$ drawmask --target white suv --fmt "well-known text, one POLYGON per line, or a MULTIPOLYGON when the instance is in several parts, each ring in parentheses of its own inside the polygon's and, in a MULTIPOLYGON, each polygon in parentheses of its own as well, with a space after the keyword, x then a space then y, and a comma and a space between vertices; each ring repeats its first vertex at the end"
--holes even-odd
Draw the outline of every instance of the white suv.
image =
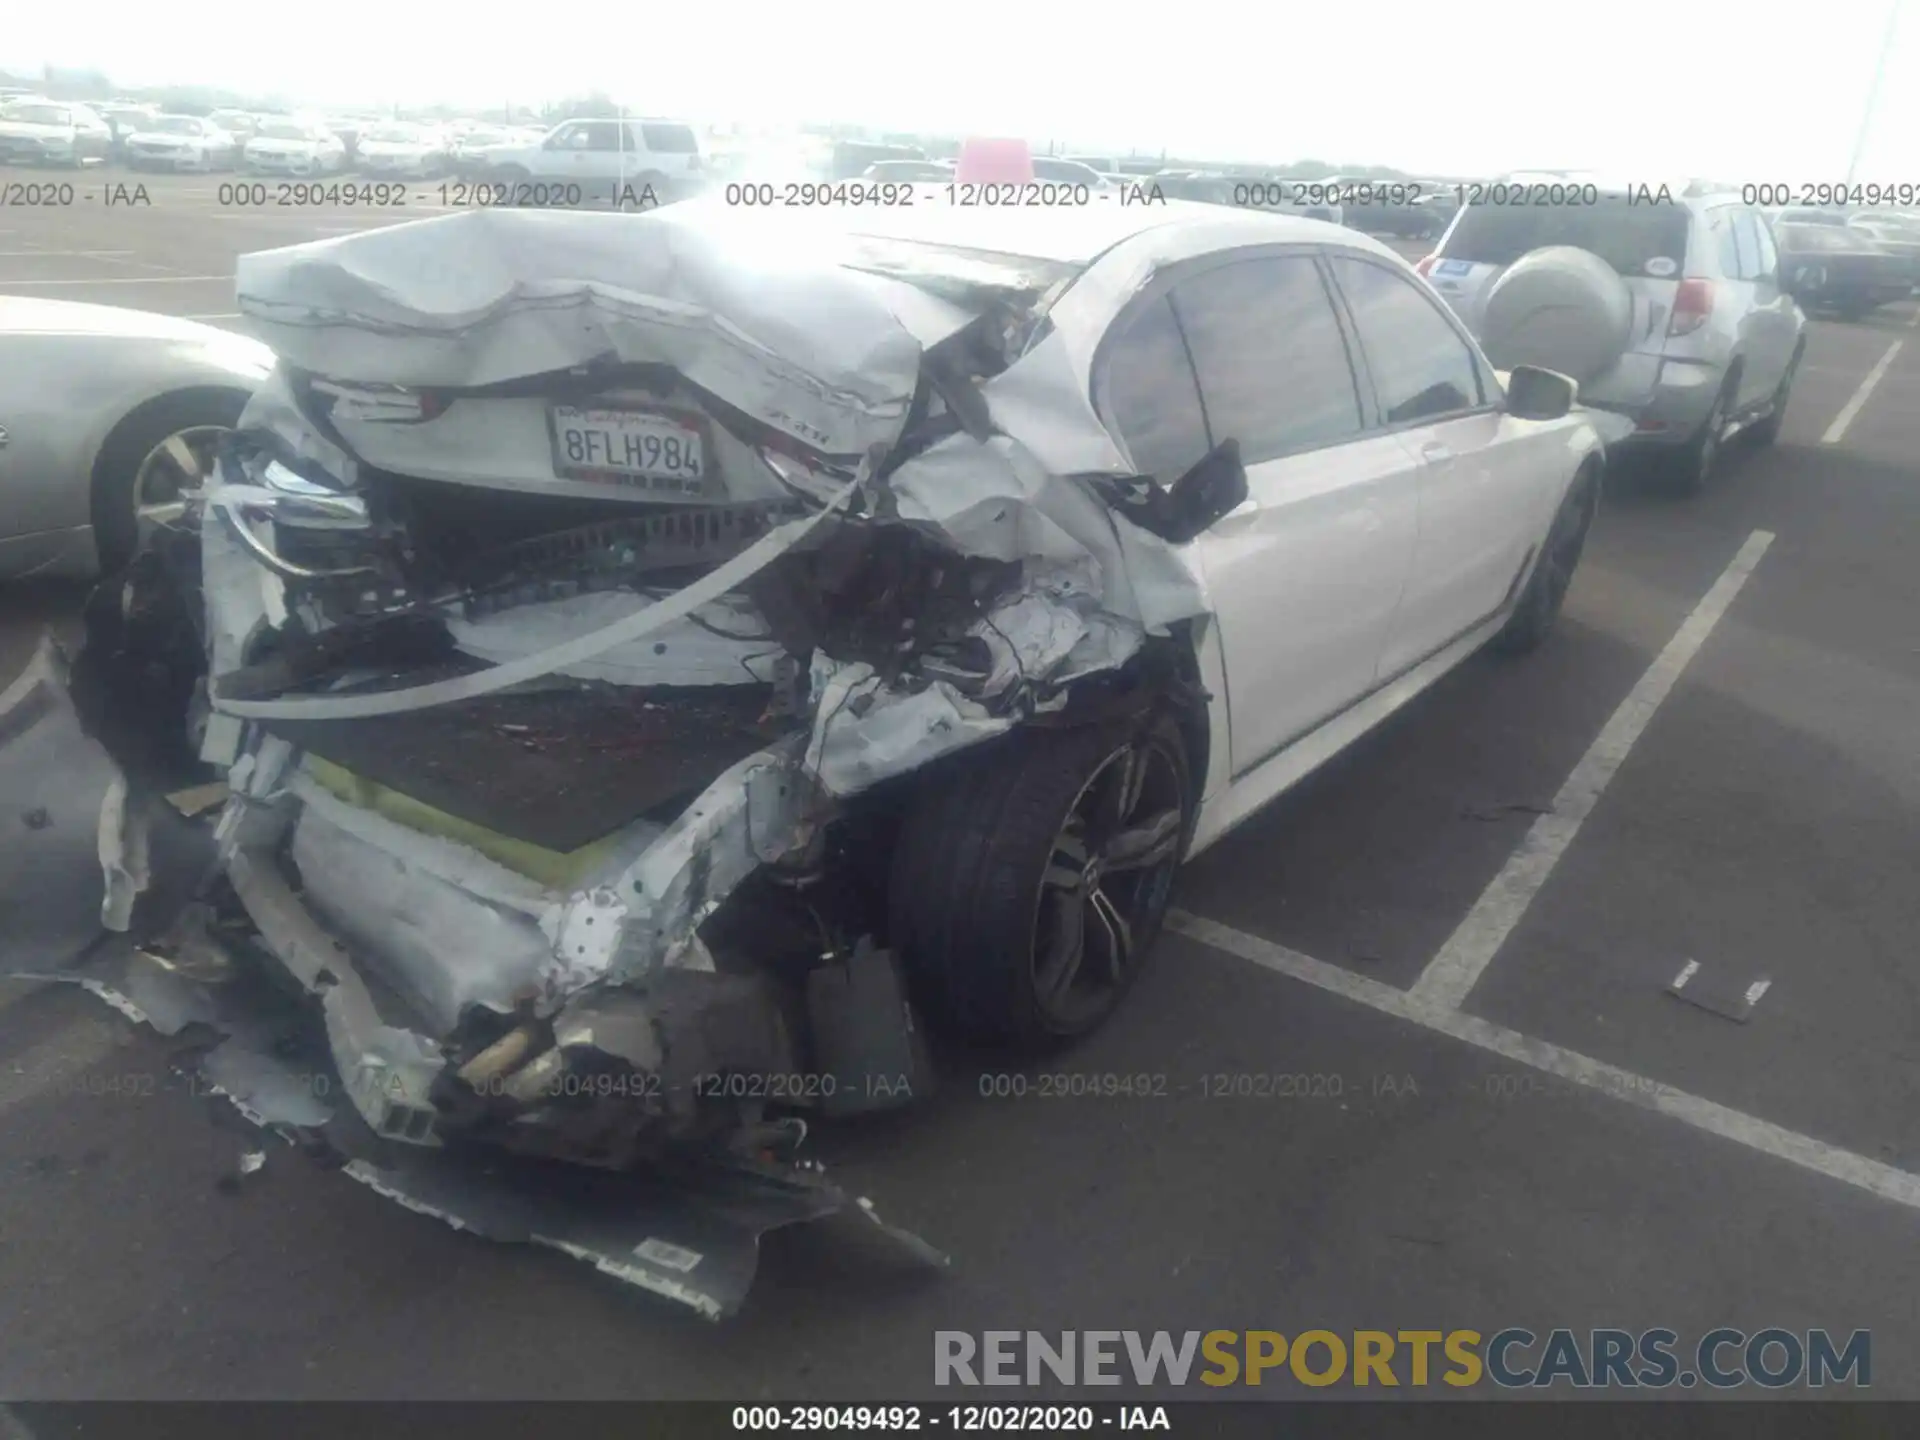
POLYGON ((683 197, 698 185, 704 168, 697 135, 691 126, 682 122, 656 119, 578 119, 561 122, 535 146, 490 148, 486 153, 488 179, 505 184, 559 187, 560 198, 531 197, 527 204, 610 205, 622 209, 641 209, 683 197))
POLYGON ((1763 217, 1734 194, 1704 192, 1695 187, 1611 186, 1557 176, 1461 186, 1466 200, 1436 248, 1417 268, 1464 321, 1497 366, 1547 363, 1578 381, 1581 402, 1628 416, 1637 424, 1630 445, 1668 458, 1671 478, 1681 489, 1698 489, 1710 477, 1724 441, 1743 430, 1764 444, 1776 439, 1805 343, 1805 317, 1783 284, 1773 236, 1763 217))

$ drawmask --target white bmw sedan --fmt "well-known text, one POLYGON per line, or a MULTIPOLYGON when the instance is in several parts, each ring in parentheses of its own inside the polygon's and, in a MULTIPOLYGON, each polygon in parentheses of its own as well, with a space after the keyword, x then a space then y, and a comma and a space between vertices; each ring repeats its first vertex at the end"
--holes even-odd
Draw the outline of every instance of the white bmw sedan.
POLYGON ((283 118, 269 118, 262 122, 241 150, 242 167, 249 173, 312 176, 338 172, 346 167, 347 157, 344 141, 317 122, 283 118))
MULTIPOLYGON (((699 199, 634 217, 485 208, 241 257, 236 300, 276 359, 195 495, 200 533, 152 532, 195 564, 134 564, 78 659, 145 739, 113 750, 126 797, 151 792, 156 745, 194 753, 251 814, 271 791, 272 813, 224 855, 231 933, 258 936, 243 957, 309 992, 342 1075, 370 1066, 405 1083, 340 1089, 383 1142, 432 1147, 458 1136, 597 1166, 646 1168, 671 1146, 772 1145, 753 1085, 661 1107, 673 1063, 744 1076, 920 1067, 919 1025, 1038 1053, 1094 1031, 1118 1006, 1154 947, 1177 868, 1487 644, 1523 652, 1549 634, 1600 498, 1604 421, 1576 408, 1573 382, 1540 368, 1498 375, 1433 291, 1384 245, 1333 224, 1211 206, 1143 203, 1123 190, 1116 203, 1059 210, 945 205, 775 213, 699 199), (113 616, 204 613, 208 619, 143 652, 113 616)), ((855 1109, 906 1104, 918 1084, 854 1096, 855 1109)), ((77 863, 119 862, 87 832, 77 863)))
POLYGON ((129 168, 211 172, 232 168, 238 155, 238 141, 233 135, 203 118, 181 115, 160 115, 131 133, 124 140, 124 155, 129 168))

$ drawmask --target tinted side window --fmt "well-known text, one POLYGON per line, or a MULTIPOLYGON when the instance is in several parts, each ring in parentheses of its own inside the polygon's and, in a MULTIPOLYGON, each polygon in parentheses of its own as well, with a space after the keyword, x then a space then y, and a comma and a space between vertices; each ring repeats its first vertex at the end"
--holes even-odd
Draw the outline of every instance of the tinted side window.
POLYGON ((1731 213, 1740 267, 1738 278, 1751 281, 1760 273, 1757 242, 1754 232, 1750 212, 1737 210, 1731 213))
POLYGON ((1729 207, 1711 211, 1710 218, 1711 231, 1716 247, 1718 263, 1723 276, 1730 279, 1742 278, 1742 261, 1733 223, 1734 213, 1729 207))
POLYGON ((659 123, 643 123, 640 127, 645 148, 653 152, 667 154, 698 154, 698 142, 693 130, 688 126, 681 124, 659 123))
POLYGON ((584 141, 575 143, 590 151, 613 152, 627 147, 622 124, 614 121, 589 121, 583 123, 584 141))
POLYGON ((1163 296, 1134 316, 1107 348, 1105 404, 1137 468, 1167 484, 1175 481, 1210 449, 1208 431, 1191 365, 1168 299, 1163 296))
POLYGON ((1749 218, 1757 246, 1759 275, 1763 277, 1777 278, 1778 266, 1778 254, 1768 226, 1759 216, 1749 212, 1749 218))
POLYGON ((1767 272, 1761 236, 1762 227, 1757 222, 1756 216, 1749 210, 1742 209, 1733 213, 1736 239, 1742 264, 1741 279, 1754 280, 1767 272))
POLYGON ((1392 425, 1474 409, 1484 402, 1479 371, 1472 352, 1436 307, 1412 282, 1381 264, 1337 257, 1329 263, 1353 314, 1386 424, 1392 425))
POLYGON ((1217 440, 1236 438, 1248 465, 1359 434, 1363 425, 1352 370, 1334 310, 1314 263, 1307 257, 1244 260, 1220 266, 1175 286, 1172 300, 1193 356, 1211 432, 1217 440))

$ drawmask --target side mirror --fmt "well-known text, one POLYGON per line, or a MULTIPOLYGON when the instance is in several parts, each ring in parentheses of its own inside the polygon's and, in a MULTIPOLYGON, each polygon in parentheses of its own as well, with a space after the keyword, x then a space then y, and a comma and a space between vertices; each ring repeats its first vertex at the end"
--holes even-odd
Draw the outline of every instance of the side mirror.
POLYGON ((1535 366, 1519 365, 1512 370, 1508 381, 1506 410, 1517 418, 1533 420, 1551 420, 1563 417, 1571 411, 1577 398, 1577 383, 1567 376, 1535 366))
POLYGON ((1149 481, 1144 492, 1122 500, 1122 512, 1143 529, 1175 545, 1189 543, 1247 500, 1248 485, 1237 439, 1225 439, 1168 488, 1149 481))

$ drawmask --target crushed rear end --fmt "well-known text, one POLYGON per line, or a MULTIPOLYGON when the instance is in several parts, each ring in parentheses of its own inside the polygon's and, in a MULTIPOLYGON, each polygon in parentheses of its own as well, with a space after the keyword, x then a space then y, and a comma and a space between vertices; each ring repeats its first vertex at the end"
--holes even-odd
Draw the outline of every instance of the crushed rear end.
MULTIPOLYGON (((226 1090, 289 1135, 320 1136, 357 1180, 481 1233, 547 1243, 717 1317, 743 1299, 760 1230, 842 1211, 878 1225, 799 1153, 810 1120, 903 1105, 932 1083, 913 994, 885 932, 888 837, 923 774, 1026 726, 1088 724, 1181 681, 1206 598, 1085 400, 1043 318, 1069 273, 987 257, 907 257, 821 227, 730 229, 690 205, 640 217, 480 211, 242 258, 239 302, 281 361, 243 418, 192 528, 161 532, 100 603, 70 688, 51 659, 34 691, 65 697, 112 789, 97 848, 114 886, 102 923, 125 940, 41 973, 88 984, 160 1024, 213 1024, 226 1090), (486 1157, 606 1177, 532 1182, 486 1157), (184 827, 187 859, 168 868, 137 859, 184 827)), ((939 1258, 913 1237, 877 1228, 921 1258, 939 1258)))

